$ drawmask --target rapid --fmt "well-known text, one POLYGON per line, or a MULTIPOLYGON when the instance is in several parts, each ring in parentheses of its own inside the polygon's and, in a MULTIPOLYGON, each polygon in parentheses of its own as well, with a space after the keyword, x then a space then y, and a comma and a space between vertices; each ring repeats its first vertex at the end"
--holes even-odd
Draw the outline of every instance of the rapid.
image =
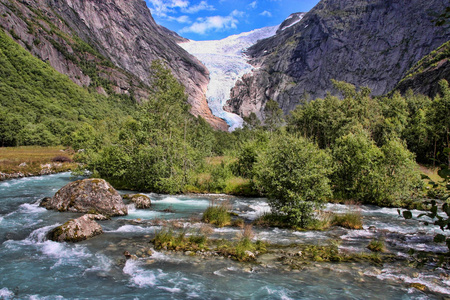
MULTIPOLYGON (((129 205, 129 215, 100 222, 105 234, 79 243, 59 243, 47 240, 46 235, 49 230, 78 215, 73 213, 49 211, 38 206, 41 198, 53 196, 56 191, 66 184, 77 179, 69 173, 51 175, 9 180, 0 183, 0 299, 312 299, 440 299, 444 296, 450 296, 450 276, 448 270, 433 265, 415 269, 407 263, 409 249, 445 252, 447 247, 432 242, 433 227, 428 227, 415 220, 405 220, 399 217, 396 209, 371 206, 350 206, 335 204, 328 204, 325 210, 340 213, 356 209, 364 218, 364 230, 350 230, 336 227, 325 231, 298 231, 276 228, 255 228, 255 239, 286 245, 297 243, 328 244, 331 240, 340 240, 340 251, 355 252, 367 252, 366 245, 374 238, 383 238, 389 252, 405 259, 376 265, 365 262, 339 263, 314 262, 300 270, 291 270, 271 259, 270 254, 262 258, 263 264, 240 263, 221 257, 192 256, 174 252, 153 250, 150 257, 126 260, 123 252, 151 248, 150 241, 156 231, 161 229, 158 220, 175 220, 185 228, 194 230, 199 225, 190 221, 199 217, 212 201, 228 201, 232 206, 233 212, 249 222, 270 209, 264 198, 242 198, 223 195, 166 195, 148 194, 152 200, 152 207, 148 209, 136 209, 133 204, 129 205), (423 292, 410 287, 411 282, 427 285, 429 292, 423 292)), ((240 233, 239 227, 216 228, 211 238, 235 239, 240 233)), ((421 212, 414 211, 415 216, 421 212)))

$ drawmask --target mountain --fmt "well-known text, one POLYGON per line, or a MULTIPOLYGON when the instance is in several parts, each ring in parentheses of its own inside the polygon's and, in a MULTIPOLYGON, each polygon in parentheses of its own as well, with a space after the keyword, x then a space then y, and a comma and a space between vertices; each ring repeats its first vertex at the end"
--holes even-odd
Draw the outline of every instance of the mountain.
POLYGON ((331 79, 349 82, 357 86, 368 86, 374 95, 381 95, 391 91, 405 75, 409 69, 423 57, 450 39, 450 30, 446 26, 436 27, 434 21, 440 13, 444 11, 447 4, 447 0, 433 0, 429 1, 415 0, 406 1, 398 0, 322 0, 299 21, 277 32, 276 36, 260 41, 248 49, 247 54, 250 58, 250 63, 255 67, 253 71, 243 76, 233 89, 226 110, 245 116, 254 111, 260 118, 266 102, 270 99, 277 101, 286 114, 293 109, 302 99, 322 97, 328 92, 334 93, 332 86, 331 79))
POLYGON ((408 71, 406 75, 399 83, 395 89, 398 90, 402 93, 405 93, 410 88, 414 93, 418 93, 433 97, 439 92, 439 80, 444 79, 450 82, 450 41, 448 41, 434 51, 433 51, 422 59, 408 71))
POLYGON ((242 126, 243 120, 240 116, 227 112, 223 108, 230 96, 230 91, 237 81, 246 73, 251 71, 253 67, 247 62, 247 57, 245 54, 245 50, 260 40, 273 36, 276 32, 279 26, 267 27, 257 29, 252 31, 230 36, 221 40, 199 41, 191 41, 180 43, 180 46, 199 59, 207 67, 210 72, 210 80, 206 95, 208 100, 208 104, 214 115, 226 120, 229 126, 231 131, 242 126))
POLYGON ((156 24, 143 0, 107 0, 103 1, 89 0, 42 0, 38 1, 20 0, 0 0, 0 26, 25 48, 41 60, 46 61, 58 71, 69 76, 78 85, 96 89, 100 93, 106 95, 111 93, 126 94, 139 101, 145 100, 152 91, 151 66, 153 60, 163 60, 178 80, 185 86, 191 108, 191 113, 196 116, 201 116, 216 128, 225 130, 227 126, 223 120, 213 116, 207 105, 205 94, 208 82, 209 72, 199 61, 176 44, 185 39, 156 24))

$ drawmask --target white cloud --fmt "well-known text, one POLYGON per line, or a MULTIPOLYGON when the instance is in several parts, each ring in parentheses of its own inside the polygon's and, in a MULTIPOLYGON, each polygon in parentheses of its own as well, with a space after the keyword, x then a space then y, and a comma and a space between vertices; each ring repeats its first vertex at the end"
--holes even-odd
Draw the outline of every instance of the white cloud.
POLYGON ((245 13, 242 11, 237 10, 233 10, 230 15, 234 17, 244 17, 245 13))
POLYGON ((266 10, 261 13, 260 14, 261 16, 272 17, 272 16, 271 12, 270 12, 266 10))
POLYGON ((174 21, 180 23, 192 23, 189 17, 190 16, 183 15, 182 16, 176 17, 169 16, 166 18, 170 21, 174 21))
POLYGON ((250 3, 249 6, 250 7, 253 9, 255 9, 257 6, 257 1, 254 1, 250 3))
POLYGON ((200 11, 207 10, 211 11, 215 10, 214 6, 208 4, 207 1, 201 1, 199 4, 191 6, 189 6, 181 10, 186 13, 192 14, 196 13, 200 11))
POLYGON ((150 4, 151 12, 156 15, 162 17, 167 17, 167 13, 173 13, 175 8, 179 8, 183 9, 189 6, 189 1, 185 0, 147 0, 147 3, 150 4))
POLYGON ((196 22, 195 21, 191 26, 182 28, 179 33, 185 33, 189 32, 203 35, 211 31, 221 31, 231 29, 236 29, 239 22, 232 14, 228 16, 214 16, 202 18, 198 18, 196 22))

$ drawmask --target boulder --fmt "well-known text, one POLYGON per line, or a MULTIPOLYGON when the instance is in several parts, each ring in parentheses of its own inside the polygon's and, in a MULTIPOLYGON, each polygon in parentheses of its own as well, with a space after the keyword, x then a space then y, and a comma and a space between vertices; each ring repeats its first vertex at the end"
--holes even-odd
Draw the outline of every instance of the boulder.
POLYGON ((71 220, 62 225, 55 228, 48 233, 48 239, 59 242, 78 242, 95 236, 103 233, 102 227, 98 223, 93 220, 96 219, 102 219, 101 215, 87 214, 83 216, 76 219, 71 220))
POLYGON ((60 211, 64 211, 88 213, 98 213, 107 216, 116 216, 127 215, 127 208, 118 192, 107 182, 102 179, 89 179, 79 180, 68 184, 62 188, 50 199, 44 199, 40 205, 48 209, 52 209, 60 211))
POLYGON ((143 209, 150 208, 151 206, 151 199, 146 195, 140 194, 136 194, 134 195, 133 195, 129 198, 131 202, 135 203, 135 207, 139 209, 143 209))

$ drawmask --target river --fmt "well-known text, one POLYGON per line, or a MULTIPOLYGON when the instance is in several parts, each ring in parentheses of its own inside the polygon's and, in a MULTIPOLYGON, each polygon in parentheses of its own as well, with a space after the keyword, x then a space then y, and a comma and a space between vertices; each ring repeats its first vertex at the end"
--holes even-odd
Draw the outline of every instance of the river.
MULTIPOLYGON (((123 253, 126 249, 131 252, 140 247, 152 247, 148 242, 159 227, 154 220, 177 220, 187 228, 196 228, 189 220, 200 216, 213 199, 230 201, 234 212, 249 221, 269 209, 264 198, 240 198, 222 195, 176 196, 149 194, 153 201, 152 209, 141 210, 129 205, 129 215, 100 222, 104 230, 104 234, 76 244, 51 242, 44 237, 50 229, 80 215, 46 210, 38 206, 39 200, 47 196, 53 196, 56 191, 69 182, 75 180, 68 172, 52 175, 9 180, 0 183, 0 299, 441 299, 445 295, 450 296, 449 270, 433 266, 416 269, 401 260, 381 265, 373 265, 366 262, 356 263, 313 263, 302 270, 291 271, 273 262, 262 265, 255 265, 235 262, 225 258, 206 258, 199 256, 187 256, 180 253, 154 251, 151 257, 125 260, 123 253), (426 284, 430 291, 426 293, 410 287, 411 282, 426 284)), ((364 229, 359 231, 336 228, 326 231, 295 231, 275 228, 267 229, 255 229, 257 239, 279 244, 302 243, 325 243, 339 238, 341 251, 356 252, 368 251, 365 247, 373 237, 383 238, 390 253, 407 258, 409 248, 438 251, 446 251, 445 247, 432 243, 430 234, 433 229, 413 220, 405 220, 398 217, 396 209, 367 206, 350 207, 342 205, 331 204, 325 209, 340 213, 356 208, 364 218, 364 229)), ((236 238, 240 231, 238 228, 215 229, 214 236, 230 239, 236 238)))

